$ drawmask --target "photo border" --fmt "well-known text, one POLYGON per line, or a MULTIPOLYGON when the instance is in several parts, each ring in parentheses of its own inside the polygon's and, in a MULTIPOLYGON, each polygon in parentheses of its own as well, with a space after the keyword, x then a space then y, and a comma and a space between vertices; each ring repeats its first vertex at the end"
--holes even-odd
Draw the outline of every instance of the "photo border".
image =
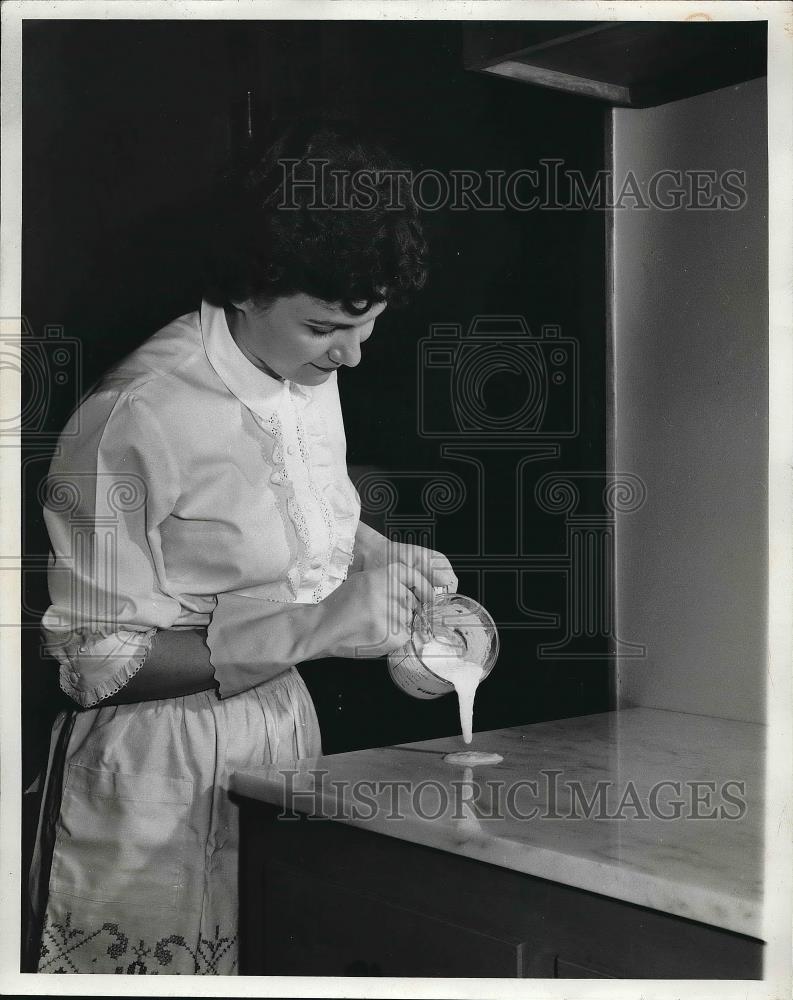
MULTIPOLYGON (((766 998, 789 996, 791 969, 791 740, 793 597, 792 470, 793 384, 793 9, 789 2, 746 3, 735 0, 702 3, 571 0, 437 2, 303 1, 300 5, 262 0, 116 0, 66 0, 46 4, 36 0, 6 0, 2 7, 2 135, 0 241, 0 318, 21 316, 21 32, 23 19, 202 20, 469 20, 768 21, 769 253, 769 568, 767 721, 769 738, 766 766, 766 975, 763 981, 718 981, 613 980, 605 981, 315 978, 311 977, 148 977, 53 975, 19 974, 20 826, 20 630, 0 629, 0 699, 2 810, 0 817, 0 870, 3 874, 0 949, 0 989, 10 994, 197 996, 306 996, 395 997, 409 994, 419 997, 631 997, 673 997, 766 998)), ((19 566, 21 524, 19 449, 13 446, 0 448, 0 542, 1 562, 19 566)), ((0 416, 19 412, 20 379, 4 369, 0 373, 0 416)), ((1 603, 8 622, 18 617, 21 597, 20 577, 6 573, 1 603)))

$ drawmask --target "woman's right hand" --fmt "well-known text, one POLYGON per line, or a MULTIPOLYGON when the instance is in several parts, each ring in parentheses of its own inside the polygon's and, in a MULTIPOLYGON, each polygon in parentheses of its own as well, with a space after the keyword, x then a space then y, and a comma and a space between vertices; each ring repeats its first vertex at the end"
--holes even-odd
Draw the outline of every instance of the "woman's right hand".
POLYGON ((393 563, 383 567, 353 574, 321 603, 323 625, 329 632, 329 655, 359 658, 372 658, 381 657, 405 644, 410 635, 414 613, 420 605, 431 600, 433 595, 432 585, 419 571, 403 564, 393 563))

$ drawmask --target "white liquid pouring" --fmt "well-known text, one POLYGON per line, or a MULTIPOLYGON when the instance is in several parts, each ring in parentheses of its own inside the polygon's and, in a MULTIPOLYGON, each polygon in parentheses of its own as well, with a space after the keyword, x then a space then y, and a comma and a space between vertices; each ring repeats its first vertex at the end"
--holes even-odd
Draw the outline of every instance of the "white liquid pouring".
POLYGON ((483 668, 477 663, 465 659, 460 655, 455 655, 448 643, 435 639, 431 639, 424 644, 421 653, 421 659, 433 673, 452 684, 457 694, 463 740, 468 745, 472 740, 473 709, 476 691, 484 672, 483 668))

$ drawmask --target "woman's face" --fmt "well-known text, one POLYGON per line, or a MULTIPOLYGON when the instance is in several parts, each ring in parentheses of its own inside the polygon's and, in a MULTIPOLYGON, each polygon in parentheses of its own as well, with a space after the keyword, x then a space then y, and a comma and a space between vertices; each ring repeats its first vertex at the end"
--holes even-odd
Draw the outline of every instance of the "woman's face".
POLYGON ((352 315, 344 311, 340 304, 313 298, 303 292, 278 298, 264 305, 249 300, 235 304, 234 308, 226 311, 230 332, 243 353, 258 367, 272 375, 308 386, 321 384, 330 377, 330 373, 343 365, 354 367, 360 362, 362 344, 370 337, 376 318, 387 308, 384 302, 377 303, 364 314, 352 315))

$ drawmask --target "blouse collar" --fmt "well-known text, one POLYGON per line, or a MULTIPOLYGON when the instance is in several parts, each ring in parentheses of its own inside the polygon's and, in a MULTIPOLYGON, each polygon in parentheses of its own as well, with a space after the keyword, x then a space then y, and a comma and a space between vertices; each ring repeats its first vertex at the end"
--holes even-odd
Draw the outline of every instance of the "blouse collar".
POLYGON ((229 390, 248 408, 263 418, 269 418, 287 392, 297 397, 299 402, 306 402, 311 399, 311 389, 288 380, 283 382, 259 369, 242 352, 231 335, 223 309, 203 300, 200 312, 201 329, 205 350, 211 366, 229 390))

